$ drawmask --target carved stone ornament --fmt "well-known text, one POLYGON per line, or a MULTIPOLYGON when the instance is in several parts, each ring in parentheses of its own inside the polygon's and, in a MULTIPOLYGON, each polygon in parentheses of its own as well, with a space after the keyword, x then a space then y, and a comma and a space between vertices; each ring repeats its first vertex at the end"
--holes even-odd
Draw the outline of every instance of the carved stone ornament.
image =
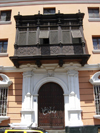
POLYGON ((48 70, 48 74, 47 72, 48 77, 54 77, 54 71, 52 70, 48 70))
POLYGON ((9 87, 12 83, 12 81, 5 75, 0 73, 0 87, 9 87))
POLYGON ((100 85, 100 71, 98 72, 97 72, 93 75, 89 81, 91 84, 96 85, 100 85))

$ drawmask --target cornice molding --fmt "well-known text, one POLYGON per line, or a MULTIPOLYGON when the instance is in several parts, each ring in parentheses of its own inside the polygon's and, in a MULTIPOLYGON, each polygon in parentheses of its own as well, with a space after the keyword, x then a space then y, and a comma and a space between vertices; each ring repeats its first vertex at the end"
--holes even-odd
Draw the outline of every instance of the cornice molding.
POLYGON ((0 71, 1 73, 6 72, 20 72, 33 71, 37 73, 47 72, 47 70, 54 70, 56 72, 67 72, 69 70, 86 71, 87 70, 100 70, 100 63, 98 64, 87 64, 84 66, 83 67, 77 64, 75 65, 73 62, 73 67, 71 63, 67 64, 63 64, 65 65, 63 67, 59 67, 53 64, 52 68, 50 64, 48 65, 51 67, 44 66, 46 67, 42 66, 40 67, 42 68, 38 68, 34 65, 30 66, 32 65, 29 66, 25 65, 23 67, 19 68, 17 68, 13 66, 5 67, 7 66, 0 66, 0 71))
POLYGON ((0 7, 16 6, 30 5, 34 5, 49 4, 100 4, 100 0, 95 1, 93 0, 87 0, 89 1, 83 0, 84 1, 76 0, 77 1, 73 0, 65 0, 61 1, 57 0, 58 1, 53 0, 55 1, 51 0, 53 1, 44 1, 46 0, 42 1, 38 0, 39 1, 31 0, 0 0, 0 7))

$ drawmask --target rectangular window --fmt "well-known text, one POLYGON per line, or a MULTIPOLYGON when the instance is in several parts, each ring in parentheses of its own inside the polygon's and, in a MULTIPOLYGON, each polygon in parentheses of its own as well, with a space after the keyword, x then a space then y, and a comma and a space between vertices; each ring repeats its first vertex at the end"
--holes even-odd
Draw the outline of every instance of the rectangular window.
POLYGON ((95 101, 96 111, 97 116, 98 115, 100 115, 100 86, 98 85, 99 86, 94 86, 95 101))
POLYGON ((90 8, 89 10, 88 8, 89 18, 99 18, 100 16, 99 12, 99 8, 94 9, 96 8, 90 8))
POLYGON ((44 8, 43 10, 43 14, 55 14, 55 8, 44 8))
POLYGON ((7 51, 7 49, 8 41, 0 41, 0 53, 6 53, 7 51))
POLYGON ((7 111, 6 113, 7 109, 7 94, 8 88, 5 88, 1 87, 0 90, 0 116, 6 116, 6 115, 7 111))
POLYGON ((100 49, 100 37, 94 37, 92 38, 93 42, 93 47, 96 51, 96 49, 100 49))
POLYGON ((1 11, 0 14, 0 21, 10 21, 11 17, 11 10, 9 11, 1 11))

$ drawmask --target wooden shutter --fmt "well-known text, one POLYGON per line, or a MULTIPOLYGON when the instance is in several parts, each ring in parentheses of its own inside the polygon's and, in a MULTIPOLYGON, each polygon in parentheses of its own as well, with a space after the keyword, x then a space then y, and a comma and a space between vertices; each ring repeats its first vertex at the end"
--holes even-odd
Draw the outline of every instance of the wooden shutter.
POLYGON ((67 30, 64 31, 63 29, 62 34, 62 43, 64 44, 71 43, 71 36, 70 33, 71 35, 70 31, 65 31, 67 30))
POLYGON ((57 44, 58 42, 58 31, 54 30, 53 30, 51 31, 50 32, 50 44, 57 44))
POLYGON ((18 44, 21 45, 26 45, 26 38, 27 32, 19 32, 19 39, 18 44))
POLYGON ((28 43, 28 45, 31 45, 36 44, 36 32, 34 31, 30 32, 29 31, 28 43))

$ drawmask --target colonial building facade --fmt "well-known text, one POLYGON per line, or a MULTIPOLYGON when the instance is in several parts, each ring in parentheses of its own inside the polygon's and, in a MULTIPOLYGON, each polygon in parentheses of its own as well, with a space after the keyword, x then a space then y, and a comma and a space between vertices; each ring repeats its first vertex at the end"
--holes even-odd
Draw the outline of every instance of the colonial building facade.
POLYGON ((100 1, 94 1, 90 0, 86 1, 71 1, 67 0, 63 1, 45 1, 36 0, 38 1, 28 0, 6 0, 4 1, 0 0, 0 122, 0 126, 22 127, 26 127, 30 126, 35 127, 40 127, 49 130, 65 130, 66 133, 76 132, 80 133, 89 132, 93 133, 95 132, 99 132, 100 122, 100 65, 99 61, 100 55, 100 7, 100 1))

